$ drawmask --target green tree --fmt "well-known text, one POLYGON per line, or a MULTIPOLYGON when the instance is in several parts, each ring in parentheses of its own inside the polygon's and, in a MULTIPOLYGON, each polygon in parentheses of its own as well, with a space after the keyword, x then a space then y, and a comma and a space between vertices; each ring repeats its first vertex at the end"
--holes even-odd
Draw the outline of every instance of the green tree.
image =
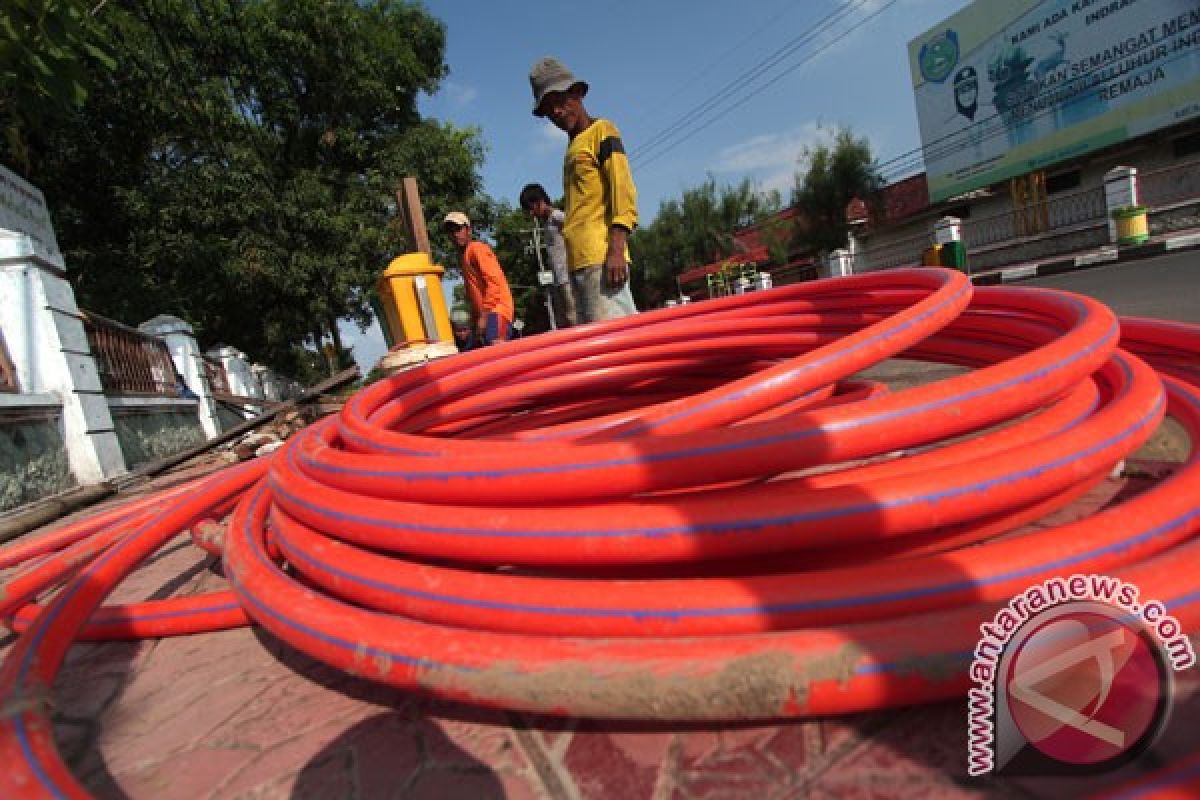
POLYGON ((635 232, 630 245, 635 264, 633 289, 640 306, 648 308, 655 307, 677 293, 675 277, 687 269, 732 256, 736 253, 735 233, 738 229, 767 221, 778 212, 780 205, 778 192, 758 192, 748 179, 736 185, 719 187, 710 176, 701 186, 685 190, 680 200, 669 200, 661 204, 653 223, 635 232))
POLYGON ((0 16, 0 121, 5 149, 12 164, 21 169, 28 169, 30 162, 28 138, 50 119, 70 114, 87 99, 90 83, 86 61, 90 59, 93 68, 110 70, 115 64, 111 56, 97 41, 97 33, 86 4, 77 0, 5 0, 4 14, 0 16))
POLYGON ((866 138, 856 138, 849 129, 843 127, 834 132, 828 140, 807 148, 803 154, 804 170, 796 174, 792 203, 799 212, 794 241, 798 248, 810 251, 826 252, 846 246, 848 240, 847 205, 856 197, 869 204, 873 203, 883 185, 883 181, 866 138))
POLYGON ((395 190, 402 176, 416 175, 430 218, 478 193, 484 149, 478 134, 419 117, 417 96, 435 91, 444 75, 445 28, 419 5, 395 0, 203 0, 157 0, 153 3, 109 4, 96 19, 120 67, 98 82, 78 112, 47 128, 35 151, 29 176, 46 193, 81 305, 130 323, 166 311, 192 321, 203 344, 227 342, 282 371, 303 366, 303 350, 332 339, 335 353, 345 353, 336 328, 339 318, 367 323, 374 282, 392 254, 411 250, 395 213, 395 190))

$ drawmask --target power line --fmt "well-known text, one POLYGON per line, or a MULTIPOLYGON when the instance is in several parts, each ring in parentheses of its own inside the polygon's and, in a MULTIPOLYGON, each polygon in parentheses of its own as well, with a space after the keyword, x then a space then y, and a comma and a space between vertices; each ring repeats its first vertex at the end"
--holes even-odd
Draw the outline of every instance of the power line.
MULTIPOLYGON (((851 4, 844 5, 824 17, 812 28, 785 43, 755 65, 725 85, 713 95, 660 131, 639 147, 634 156, 635 163, 644 159, 652 159, 654 151, 665 152, 666 148, 678 142, 672 141, 686 125, 702 116, 793 54, 799 49, 831 28, 839 19, 848 15, 869 0, 855 0, 851 4)), ((726 111, 719 113, 714 119, 724 115, 726 111)))
MULTIPOLYGON (((755 97, 838 42, 840 39, 833 39, 808 54, 808 55, 753 91, 747 94, 730 106, 715 115, 705 122, 683 133, 672 142, 672 147, 680 144, 710 126, 718 120, 755 97)), ((874 19, 894 5, 897 0, 890 0, 874 12, 863 18, 842 32, 843 37, 874 19)), ((663 149, 645 159, 639 163, 644 166, 658 159, 668 151, 663 149)))
MULTIPOLYGON (((691 77, 667 93, 669 98, 681 97, 683 93, 695 86, 700 78, 710 73, 717 65, 725 62, 729 56, 737 52, 788 13, 803 6, 790 0, 784 0, 782 9, 756 28, 735 44, 710 61, 702 68, 691 75, 691 77)), ((634 118, 630 124, 635 127, 647 119, 647 115, 643 114, 634 118)), ((665 105, 656 105, 655 110, 664 111, 665 105)), ((658 116, 651 111, 651 116, 658 116)))

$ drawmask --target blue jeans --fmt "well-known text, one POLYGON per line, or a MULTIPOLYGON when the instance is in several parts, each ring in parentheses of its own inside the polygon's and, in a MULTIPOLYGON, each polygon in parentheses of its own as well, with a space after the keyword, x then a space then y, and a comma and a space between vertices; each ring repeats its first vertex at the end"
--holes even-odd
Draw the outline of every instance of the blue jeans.
POLYGON ((468 340, 467 349, 474 349, 475 347, 486 346, 499 342, 506 341, 511 338, 512 331, 509 321, 493 312, 489 312, 486 317, 484 330, 481 335, 478 331, 473 331, 468 340))

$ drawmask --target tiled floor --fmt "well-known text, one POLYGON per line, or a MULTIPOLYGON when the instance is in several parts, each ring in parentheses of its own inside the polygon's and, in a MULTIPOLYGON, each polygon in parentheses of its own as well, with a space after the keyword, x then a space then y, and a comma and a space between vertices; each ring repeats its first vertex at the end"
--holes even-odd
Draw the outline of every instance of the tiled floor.
MULTIPOLYGON (((54 692, 54 713, 61 751, 87 788, 106 798, 489 798, 675 798, 920 797, 1060 797, 1106 786, 1147 769, 1152 760, 1084 783, 1062 779, 971 781, 966 778, 965 706, 960 702, 838 719, 758 725, 652 725, 538 718, 439 702, 361 680, 315 662, 255 629, 246 629, 141 643, 82 644, 74 647, 54 692)), ((181 541, 138 572, 119 590, 122 598, 201 593, 225 586, 213 560, 181 541)), ((1195 748, 1192 722, 1200 709, 1195 676, 1182 675, 1172 725, 1155 752, 1166 761, 1195 748)), ((12 646, 10 637, 0 640, 0 657, 12 646)))

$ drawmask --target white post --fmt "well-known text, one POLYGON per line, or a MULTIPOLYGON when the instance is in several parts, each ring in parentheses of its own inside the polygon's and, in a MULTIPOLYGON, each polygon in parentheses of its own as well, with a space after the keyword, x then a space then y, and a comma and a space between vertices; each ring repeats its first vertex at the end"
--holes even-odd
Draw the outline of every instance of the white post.
POLYGON ((941 218, 935 223, 934 232, 934 239, 935 243, 944 245, 953 242, 958 242, 962 240, 961 225, 961 221, 958 217, 947 216, 941 218))
POLYGON ((263 398, 269 398, 267 383, 268 379, 266 374, 267 368, 265 365, 255 363, 250 365, 250 370, 254 381, 254 385, 258 387, 260 394, 263 398))
POLYGON ((868 265, 865 258, 865 252, 862 248, 860 237, 865 229, 866 219, 850 220, 847 235, 847 250, 850 259, 852 272, 863 272, 868 271, 868 265))
POLYGON ((208 439, 216 438, 221 432, 215 404, 203 364, 203 357, 191 325, 179 318, 169 315, 159 315, 139 325, 141 331, 161 338, 165 341, 176 369, 186 385, 198 398, 197 412, 203 431, 208 439))
POLYGON ((252 364, 251 370, 261 388, 263 398, 269 402, 282 402, 284 391, 283 382, 280 375, 266 365, 258 364, 252 364))
POLYGON ((853 274, 854 265, 849 251, 845 249, 837 249, 828 254, 827 260, 829 277, 836 277, 847 276, 853 274))
MULTIPOLYGON (((242 398, 262 398, 262 391, 252 372, 245 354, 230 346, 222 346, 208 351, 208 355, 219 359, 224 367, 231 394, 242 398)), ((242 411, 243 417, 250 418, 257 413, 252 409, 247 409, 242 411)))
POLYGON ((263 398, 264 394, 261 384, 254 374, 253 367, 248 357, 244 352, 236 351, 236 360, 241 363, 238 370, 242 376, 242 382, 244 385, 245 396, 256 398, 263 398))
POLYGON ((0 166, 0 319, 22 394, 49 394, 61 401, 64 438, 70 468, 79 485, 98 483, 126 472, 126 466, 72 289, 65 277, 65 263, 58 246, 41 191, 10 171, 0 166))
POLYGON ((1118 166, 1105 173, 1104 182, 1106 207, 1108 220, 1109 242, 1115 244, 1118 239, 1117 227, 1112 215, 1115 210, 1139 205, 1136 176, 1137 172, 1136 168, 1123 166, 1118 166))

